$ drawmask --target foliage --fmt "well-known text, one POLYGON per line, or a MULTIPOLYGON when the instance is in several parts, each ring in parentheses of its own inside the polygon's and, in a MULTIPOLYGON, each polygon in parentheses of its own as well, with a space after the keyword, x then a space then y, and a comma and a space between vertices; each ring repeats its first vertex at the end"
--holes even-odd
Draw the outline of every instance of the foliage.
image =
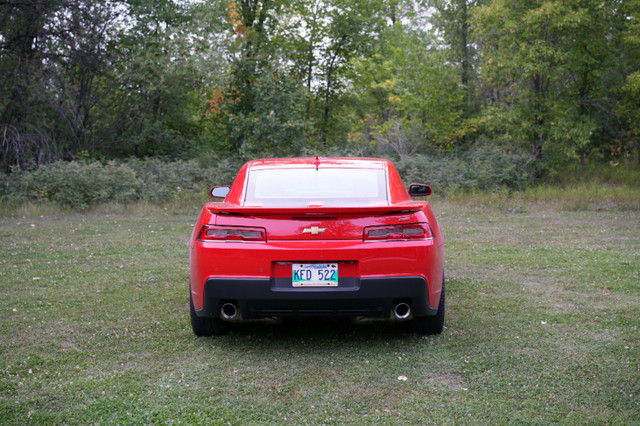
POLYGON ((473 151, 478 144, 493 145, 510 153, 527 153, 534 178, 554 173, 573 163, 624 161, 640 162, 640 95, 637 89, 640 70, 639 0, 572 0, 568 1, 528 0, 515 3, 504 0, 208 0, 194 1, 148 0, 26 0, 18 2, 0 2, 0 76, 0 144, 0 168, 5 172, 29 170, 60 160, 145 158, 157 156, 171 160, 196 158, 214 151, 218 156, 243 157, 293 155, 308 149, 319 151, 347 148, 358 155, 405 156, 473 151))
POLYGON ((388 31, 385 38, 380 42, 381 52, 354 63, 354 89, 351 101, 345 108, 345 116, 350 109, 354 122, 351 143, 359 147, 364 153, 378 155, 394 155, 402 157, 418 152, 433 151, 450 151, 460 139, 458 132, 461 117, 464 92, 452 67, 448 65, 442 51, 427 47, 431 41, 416 33, 407 33, 400 26, 388 31))
POLYGON ((140 183, 131 169, 112 161, 104 165, 97 163, 84 164, 77 162, 71 162, 65 163, 57 162, 43 167, 26 175, 23 183, 28 194, 32 197, 44 198, 58 203, 83 209, 95 204, 111 200, 121 202, 139 199, 140 183))
POLYGON ((621 137, 617 138, 612 146, 612 153, 614 158, 621 157, 629 157, 635 152, 636 156, 635 160, 640 162, 640 18, 640 0, 628 0, 624 4, 621 10, 633 19, 626 19, 622 35, 622 57, 626 59, 622 64, 627 71, 626 79, 622 87, 622 99, 616 112, 624 119, 629 129, 629 134, 616 135, 621 137))
POLYGON ((479 47, 472 37, 472 14, 474 9, 485 4, 486 0, 431 0, 426 3, 433 8, 433 16, 430 23, 435 27, 438 34, 443 40, 443 46, 447 54, 447 59, 454 64, 459 76, 460 84, 465 91, 466 101, 464 105, 464 114, 469 116, 480 108, 478 92, 479 69, 478 64, 480 57, 479 47))
POLYGON ((611 72, 618 60, 621 32, 618 21, 625 18, 613 2, 595 1, 577 2, 526 1, 515 4, 507 1, 496 0, 474 10, 475 33, 478 38, 483 55, 482 69, 484 80, 494 91, 483 114, 489 134, 507 135, 507 142, 513 147, 527 149, 539 169, 547 167, 552 170, 564 166, 567 162, 584 159, 584 155, 596 146, 609 143, 599 138, 610 137, 620 132, 604 130, 604 120, 614 114, 612 95, 621 81, 620 76, 611 72), (503 132, 495 132, 502 126, 503 132))
MULTIPOLYGON (((141 200, 157 203, 170 201, 182 197, 203 197, 213 185, 231 184, 242 162, 241 158, 209 156, 190 160, 163 161, 157 158, 138 159, 132 158, 122 161, 111 160, 105 163, 94 161, 55 162, 41 167, 36 170, 8 174, 0 173, 0 198, 16 203, 47 200, 61 205, 83 210, 96 205, 109 202, 127 202, 141 200)), ((457 155, 419 155, 407 156, 395 162, 405 182, 425 182, 431 184, 437 194, 449 194, 457 190, 490 189, 506 188, 513 190, 522 188, 528 180, 528 172, 525 165, 526 156, 511 155, 496 149, 488 149, 480 146, 474 150, 457 155)), ((329 155, 348 155, 346 151, 332 150, 329 155)))
POLYGON ((95 126, 96 111, 104 112, 107 106, 102 102, 110 88, 100 83, 100 76, 108 70, 115 55, 108 40, 115 35, 113 28, 117 17, 115 8, 121 6, 121 2, 74 0, 58 0, 40 1, 33 0, 22 2, 1 2, 0 7, 0 68, 3 76, 10 76, 0 80, 0 167, 6 170, 11 166, 24 167, 53 161, 75 151, 92 148, 101 137, 95 126))
POLYGON ((306 93, 298 80, 282 71, 267 72, 256 78, 255 82, 251 86, 251 96, 254 100, 251 111, 244 111, 237 109, 229 116, 232 137, 238 141, 238 148, 241 154, 246 157, 259 156, 288 156, 295 155, 306 138, 308 127, 304 112, 306 93))
POLYGON ((515 190, 522 189, 528 183, 531 170, 526 167, 527 156, 510 154, 498 149, 479 146, 474 150, 458 155, 436 155, 430 156, 420 155, 408 156, 398 160, 395 164, 405 183, 418 182, 431 184, 435 194, 450 194, 457 191, 474 189, 483 191, 500 189, 515 190))
POLYGON ((76 161, 51 163, 36 170, 10 174, 0 174, 0 182, 3 188, 2 198, 15 201, 26 200, 49 200, 61 205, 83 210, 105 202, 126 202, 140 200, 155 202, 169 201, 181 196, 203 196, 213 185, 231 184, 240 164, 229 159, 219 160, 215 158, 207 158, 213 164, 203 164, 197 160, 181 160, 166 162, 154 158, 144 159, 132 158, 123 162, 113 160, 106 163, 76 161))
POLYGON ((207 38, 216 27, 210 15, 219 8, 204 9, 201 4, 179 4, 165 0, 93 1, 85 0, 31 1, 0 3, 1 16, 8 25, 0 25, 0 70, 13 78, 0 79, 0 167, 7 171, 13 166, 23 169, 61 159, 73 159, 86 152, 95 157, 112 158, 126 156, 167 155, 180 158, 198 151, 191 146, 211 143, 211 136, 202 122, 204 85, 209 83, 216 72, 208 69, 220 64, 213 53, 218 46, 207 38))

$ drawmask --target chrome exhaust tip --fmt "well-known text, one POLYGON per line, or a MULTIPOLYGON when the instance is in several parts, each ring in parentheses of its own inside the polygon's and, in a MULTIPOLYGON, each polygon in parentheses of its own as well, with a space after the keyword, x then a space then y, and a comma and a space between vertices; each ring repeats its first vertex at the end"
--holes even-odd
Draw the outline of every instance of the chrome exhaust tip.
POLYGON ((396 304, 393 310, 393 315, 394 315, 396 319, 405 319, 409 317, 411 313, 411 309, 409 305, 410 304, 403 302, 400 303, 396 304))
POLYGON ((231 303, 227 303, 223 304, 220 311, 220 315, 222 319, 227 320, 233 320, 237 318, 238 316, 239 310, 235 304, 231 303))

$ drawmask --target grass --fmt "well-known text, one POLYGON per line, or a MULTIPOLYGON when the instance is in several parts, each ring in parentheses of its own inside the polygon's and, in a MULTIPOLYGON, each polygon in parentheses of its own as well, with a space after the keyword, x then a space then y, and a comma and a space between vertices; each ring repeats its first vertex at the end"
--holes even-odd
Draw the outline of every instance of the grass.
POLYGON ((579 182, 561 185, 551 184, 540 184, 518 191, 512 192, 506 189, 487 191, 474 190, 470 191, 455 191, 447 197, 447 200, 457 203, 474 206, 489 210, 497 209, 509 212, 519 212, 544 210, 548 209, 570 211, 640 211, 640 186, 623 184, 619 185, 604 184, 595 182, 579 182))
MULTIPOLYGON (((549 209, 571 211, 640 211, 640 169, 637 164, 627 163, 622 165, 598 164, 573 165, 539 182, 532 183, 519 190, 510 190, 506 188, 495 188, 491 191, 476 189, 459 189, 451 191, 446 197, 448 201, 487 210, 497 209, 507 212, 520 212, 545 210, 549 209)), ((443 192, 436 189, 436 194, 443 192)))
POLYGON ((432 200, 446 233, 447 316, 443 335, 423 337, 409 334, 395 324, 309 321, 280 324, 250 324, 220 338, 195 338, 188 322, 188 240, 198 209, 174 205, 163 208, 151 205, 103 206, 89 213, 59 212, 51 206, 26 205, 0 216, 0 390, 0 424, 127 423, 141 424, 292 423, 640 423, 640 212, 636 210, 566 211, 524 200, 518 209, 487 205, 473 207, 474 198, 465 203, 432 200))

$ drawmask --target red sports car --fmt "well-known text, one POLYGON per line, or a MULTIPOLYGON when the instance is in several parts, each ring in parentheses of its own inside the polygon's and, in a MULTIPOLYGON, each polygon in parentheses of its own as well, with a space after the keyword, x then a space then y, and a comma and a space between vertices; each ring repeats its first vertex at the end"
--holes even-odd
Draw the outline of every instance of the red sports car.
POLYGON ((211 196, 225 200, 206 204, 197 220, 190 243, 190 300, 191 322, 194 333, 200 336, 226 333, 231 321, 272 317, 336 316, 382 318, 409 322, 417 333, 433 334, 442 332, 445 309, 445 293, 443 268, 444 248, 443 233, 429 204, 425 201, 413 201, 411 197, 426 196, 432 192, 428 185, 413 184, 406 190, 392 162, 383 159, 321 158, 256 159, 243 165, 231 187, 213 187, 211 196))

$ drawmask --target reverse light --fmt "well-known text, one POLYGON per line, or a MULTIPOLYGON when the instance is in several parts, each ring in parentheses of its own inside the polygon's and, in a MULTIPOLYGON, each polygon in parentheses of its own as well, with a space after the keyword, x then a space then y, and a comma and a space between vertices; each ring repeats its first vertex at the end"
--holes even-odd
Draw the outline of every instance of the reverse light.
POLYGON ((364 241, 382 241, 405 240, 423 240, 432 239, 433 235, 427 223, 417 223, 413 224, 390 225, 378 226, 370 226, 364 228, 364 241))
POLYGON ((200 241, 236 241, 259 242, 266 242, 266 229, 259 227, 248 227, 226 226, 204 225, 199 234, 197 239, 200 241))

